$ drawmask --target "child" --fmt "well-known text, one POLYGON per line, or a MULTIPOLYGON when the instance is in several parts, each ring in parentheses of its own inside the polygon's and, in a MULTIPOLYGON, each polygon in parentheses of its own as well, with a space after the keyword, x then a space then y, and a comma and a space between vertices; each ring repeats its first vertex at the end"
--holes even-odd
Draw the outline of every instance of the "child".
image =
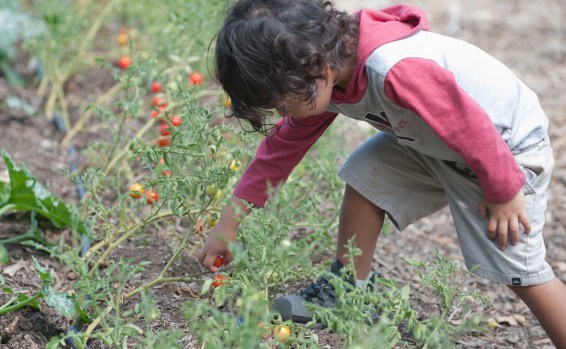
MULTIPOLYGON (((554 162, 547 131, 548 121, 535 94, 501 63, 478 48, 458 40, 429 32, 425 13, 411 6, 394 6, 381 11, 363 10, 353 15, 337 11, 328 0, 239 0, 231 9, 216 39, 216 77, 232 100, 234 116, 248 120, 256 131, 262 130, 265 116, 275 109, 283 116, 259 146, 257 153, 239 182, 229 205, 225 207, 218 225, 211 230, 198 258, 212 273, 219 270, 213 266, 215 258, 222 254, 229 263, 228 241, 235 241, 239 220, 249 212, 246 202, 261 207, 268 198, 267 187, 281 185, 307 151, 339 114, 367 122, 380 130, 352 154, 339 172, 346 186, 340 217, 336 258, 331 269, 336 273, 347 261, 345 244, 352 236, 363 253, 353 261, 359 285, 370 276, 372 256, 386 214, 399 230, 448 205, 452 213, 467 268, 480 264, 474 274, 509 286, 531 309, 558 349, 566 347, 566 286, 558 280, 545 260, 545 248, 542 235, 546 204, 546 192, 554 162)), ((276 300, 275 307, 287 319, 305 322, 311 320, 303 302, 314 301, 330 306, 335 302, 332 287, 322 278, 297 295, 276 300)))

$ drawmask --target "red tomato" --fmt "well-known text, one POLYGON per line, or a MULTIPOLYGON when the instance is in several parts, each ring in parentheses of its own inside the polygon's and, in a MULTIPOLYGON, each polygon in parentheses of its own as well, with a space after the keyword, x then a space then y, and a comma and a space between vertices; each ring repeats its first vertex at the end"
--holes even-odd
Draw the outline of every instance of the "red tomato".
POLYGON ((168 129, 168 124, 164 123, 162 123, 160 129, 160 134, 163 136, 167 136, 171 134, 169 130, 168 129))
POLYGON ((156 96, 154 97, 153 97, 152 101, 152 105, 155 106, 162 106, 164 103, 162 98, 156 96))
POLYGON ((212 283, 212 286, 215 288, 222 286, 224 281, 227 280, 227 277, 219 274, 217 275, 216 275, 212 283))
MULTIPOLYGON (((163 176, 170 176, 172 173, 172 171, 168 169, 165 168, 161 170, 163 171, 161 172, 163 176)), ((164 165, 165 163, 163 158, 160 158, 159 163, 160 165, 164 165)))
POLYGON ((182 123, 182 118, 178 116, 172 116, 171 118, 171 122, 173 126, 177 127, 178 126, 182 123))
POLYGON ((151 84, 150 89, 152 93, 158 93, 162 91, 162 84, 156 81, 151 84))
POLYGON ((157 202, 159 197, 157 192, 156 192, 152 190, 148 190, 146 193, 147 199, 147 201, 146 201, 148 205, 152 205, 155 202, 157 202))
POLYGON ((169 136, 161 136, 163 137, 159 137, 157 141, 157 145, 160 147, 166 147, 170 145, 171 143, 171 137, 169 136))
POLYGON ((199 85, 203 83, 204 81, 204 77, 201 73, 194 71, 196 72, 191 73, 189 78, 191 83, 194 85, 199 85))
POLYGON ((120 58, 119 59, 117 62, 118 67, 123 70, 126 70, 130 66, 132 62, 130 58, 126 56, 124 56, 120 58))
POLYGON ((213 266, 217 267, 217 268, 221 267, 224 263, 224 257, 220 255, 218 255, 213 264, 213 266))

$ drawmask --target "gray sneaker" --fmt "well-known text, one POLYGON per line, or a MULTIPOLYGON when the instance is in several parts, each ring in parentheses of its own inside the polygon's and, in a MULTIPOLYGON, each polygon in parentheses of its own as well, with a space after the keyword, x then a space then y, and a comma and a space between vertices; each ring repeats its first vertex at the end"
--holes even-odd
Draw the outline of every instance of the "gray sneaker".
MULTIPOLYGON (((329 280, 326 276, 322 276, 314 283, 312 283, 295 295, 289 295, 278 298, 273 304, 272 309, 281 315, 283 321, 291 320, 296 323, 300 323, 304 324, 313 320, 313 313, 306 307, 305 303, 311 303, 330 308, 336 306, 337 298, 335 291, 329 280)), ((341 277, 340 269, 344 266, 338 260, 334 260, 331 266, 330 272, 336 276, 341 277)), ((373 271, 368 288, 373 286, 374 279, 380 275, 373 271)), ((345 280, 355 286, 355 279, 347 276, 345 280)))

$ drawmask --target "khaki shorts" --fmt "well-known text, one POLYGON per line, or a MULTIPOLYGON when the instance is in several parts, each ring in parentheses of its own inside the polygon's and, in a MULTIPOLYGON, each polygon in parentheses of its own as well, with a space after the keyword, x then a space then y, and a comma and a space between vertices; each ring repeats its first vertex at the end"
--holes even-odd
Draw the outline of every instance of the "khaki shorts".
POLYGON ((529 234, 520 233, 520 241, 514 246, 509 245, 503 252, 498 247, 497 242, 490 239, 487 233, 487 220, 482 218, 478 209, 483 193, 474 174, 463 166, 429 157, 407 147, 398 144, 394 137, 384 132, 379 132, 355 150, 338 174, 354 189, 386 212, 391 221, 401 230, 420 219, 434 213, 448 205, 450 208, 467 268, 480 265, 475 272, 478 276, 508 285, 523 286, 542 284, 553 279, 555 275, 545 259, 546 250, 542 234, 547 203, 546 193, 554 163, 552 149, 548 141, 542 141, 515 155, 515 158, 526 174, 526 182, 523 187, 527 214, 530 220, 531 230, 529 234))

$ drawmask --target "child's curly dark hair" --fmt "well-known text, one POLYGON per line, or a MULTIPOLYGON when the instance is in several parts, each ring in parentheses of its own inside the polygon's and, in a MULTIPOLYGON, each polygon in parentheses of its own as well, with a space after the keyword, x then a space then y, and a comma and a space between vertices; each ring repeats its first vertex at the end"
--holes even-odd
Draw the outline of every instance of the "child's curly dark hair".
POLYGON ((317 0, 239 0, 230 9, 221 28, 216 36, 215 61, 215 77, 232 100, 233 116, 249 121, 255 131, 262 131, 265 124, 265 118, 288 97, 298 98, 304 101, 313 101, 317 94, 316 87, 316 79, 325 79, 324 71, 327 64, 334 69, 340 69, 348 59, 355 54, 358 36, 358 18, 337 10, 331 1, 317 0))

